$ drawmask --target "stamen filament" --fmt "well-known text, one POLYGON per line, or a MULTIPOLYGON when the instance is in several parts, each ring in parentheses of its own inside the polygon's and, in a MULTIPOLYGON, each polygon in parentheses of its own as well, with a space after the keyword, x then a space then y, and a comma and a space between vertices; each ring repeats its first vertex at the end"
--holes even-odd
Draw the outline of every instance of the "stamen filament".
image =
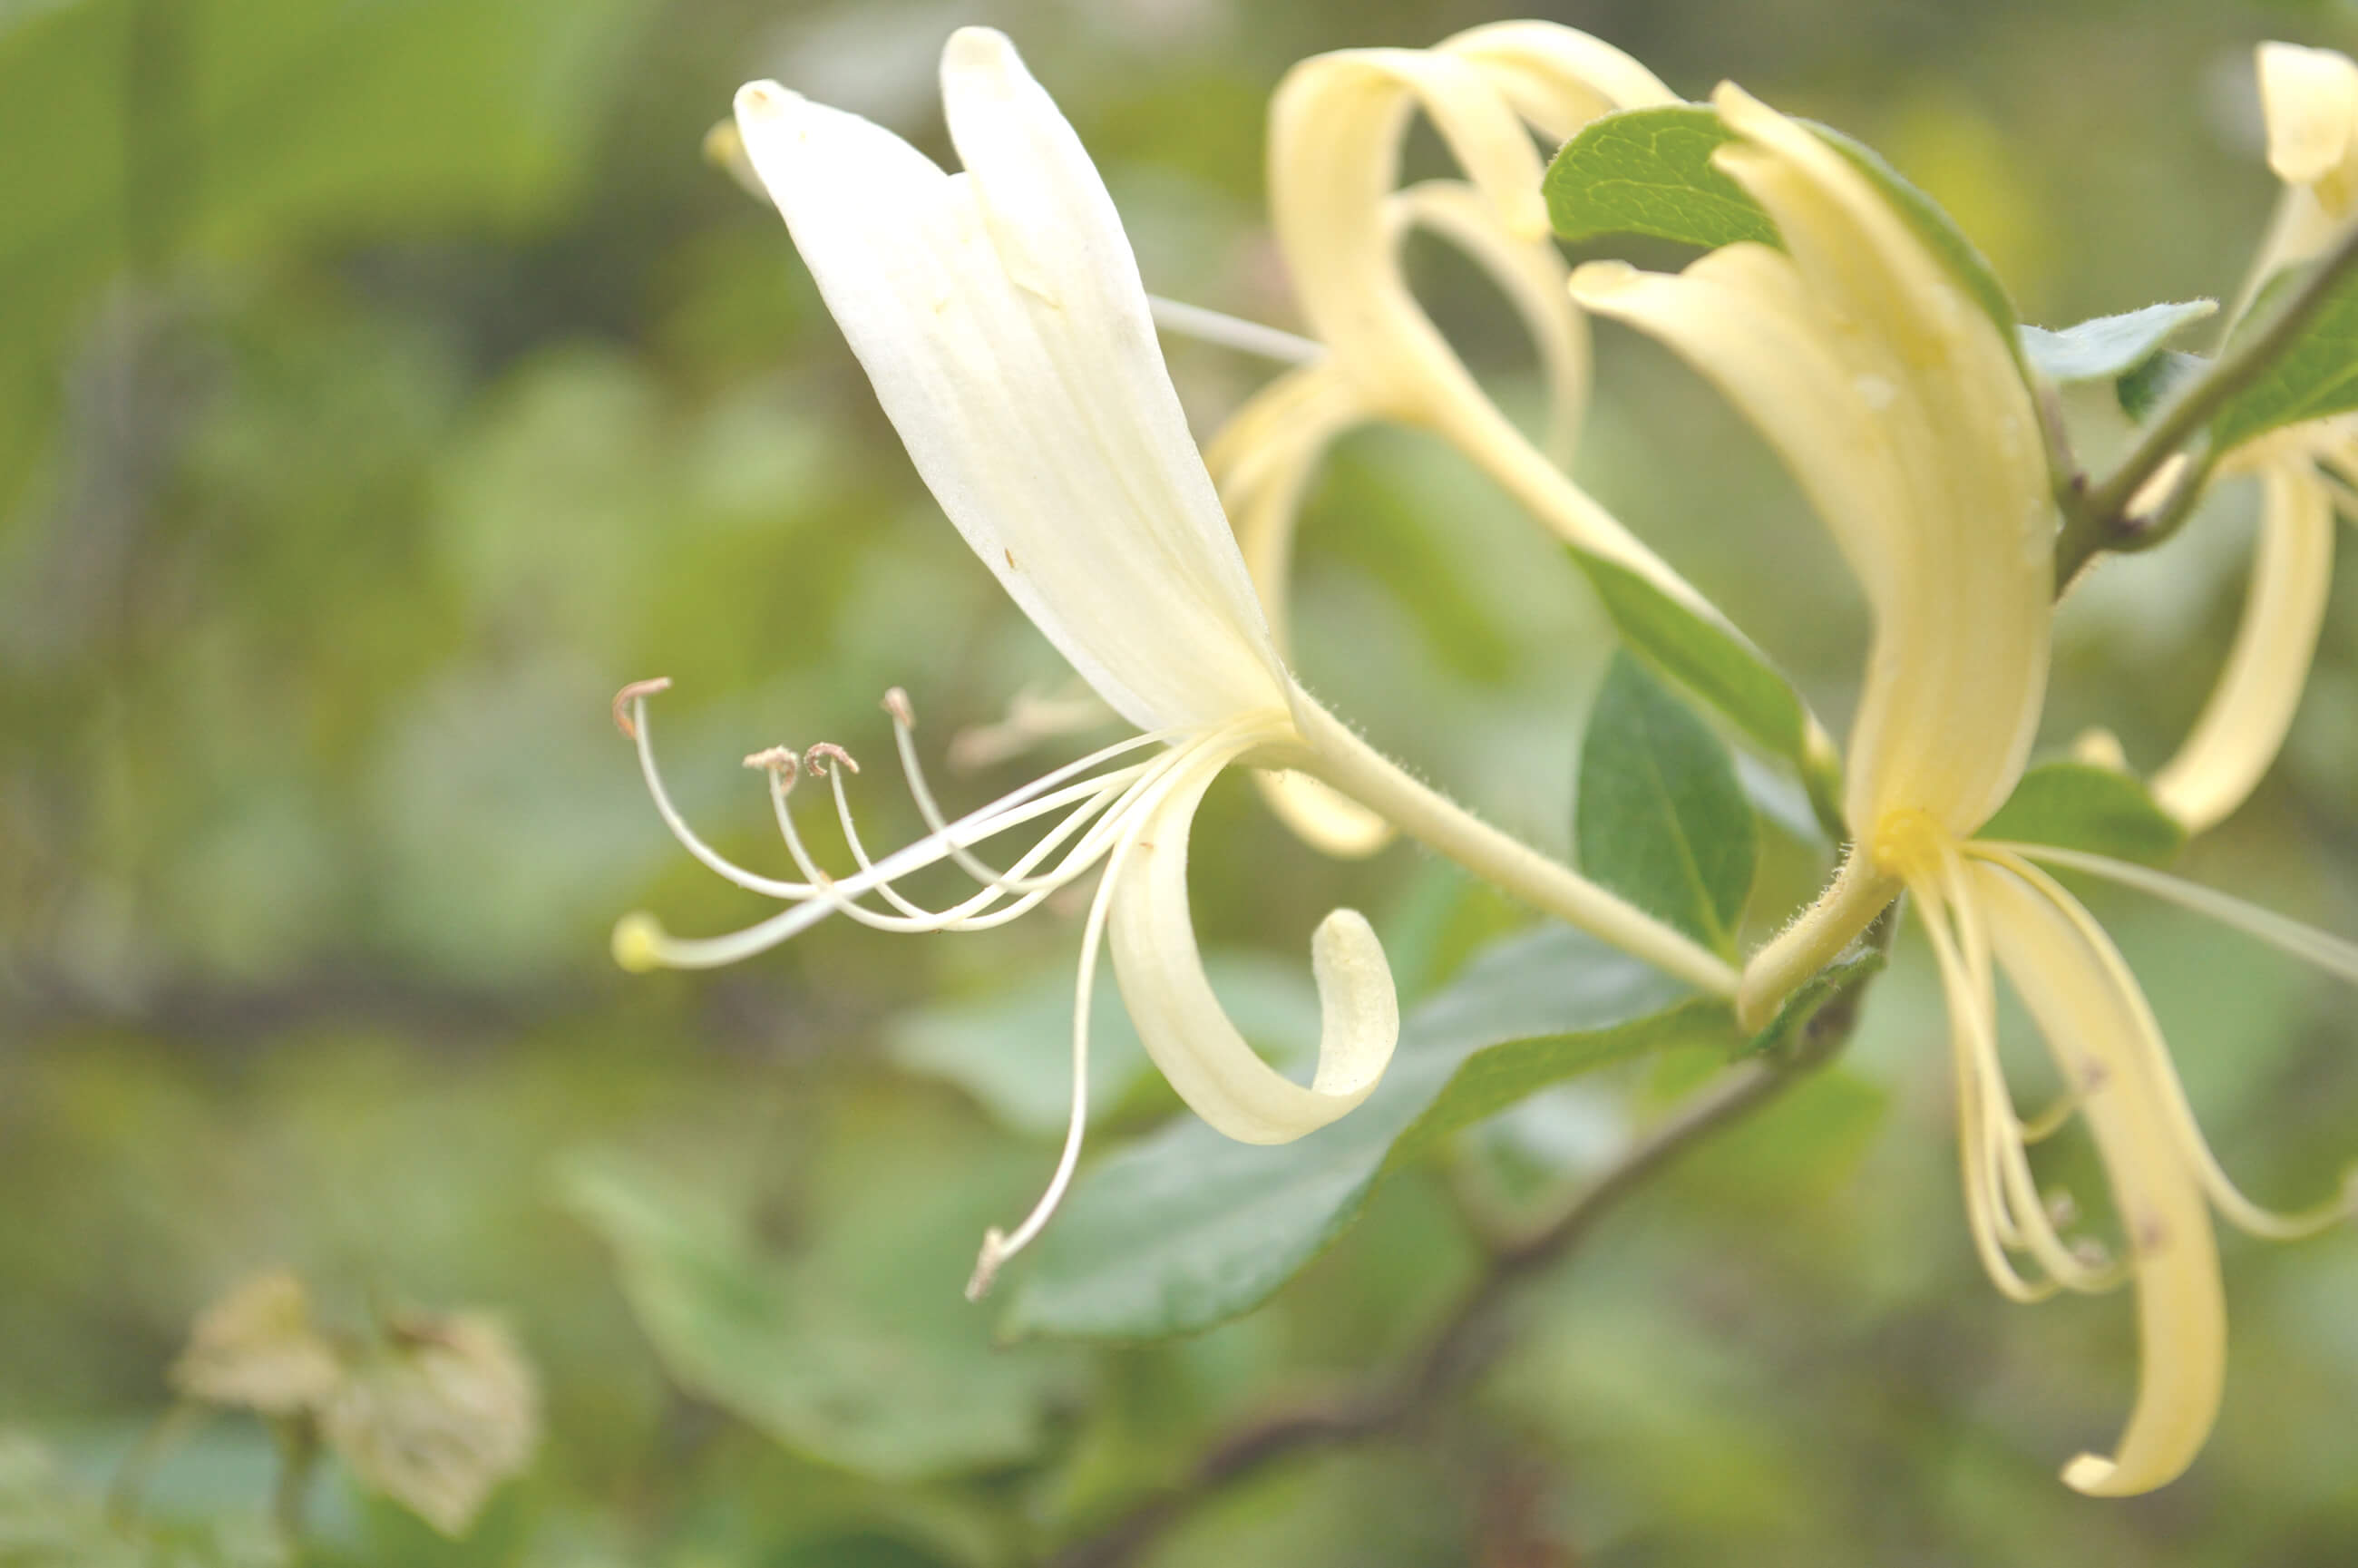
POLYGON ((1310 339, 1203 307, 1149 294, 1148 302, 1152 319, 1161 330, 1260 358, 1291 364, 1306 364, 1325 357, 1325 346, 1310 339))

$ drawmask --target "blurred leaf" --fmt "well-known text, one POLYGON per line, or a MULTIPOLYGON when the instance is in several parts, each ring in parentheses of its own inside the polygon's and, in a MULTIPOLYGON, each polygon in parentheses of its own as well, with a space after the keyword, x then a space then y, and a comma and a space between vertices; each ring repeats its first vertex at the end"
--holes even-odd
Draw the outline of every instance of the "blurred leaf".
MULTIPOLYGON (((887 1050, 897 1065, 957 1086, 1010 1130, 1035 1136, 1061 1135, 1070 1114, 1074 974, 1062 968, 1004 991, 973 1001, 939 1003, 902 1013, 887 1028, 887 1050)), ((1284 1061, 1314 1055, 1320 1024, 1317 995, 1305 969, 1265 955, 1213 952, 1205 956, 1206 970, 1232 1021, 1249 1042, 1284 1061)), ((1100 1116, 1118 1105, 1147 1074, 1150 1065, 1116 987, 1100 982, 1092 991, 1088 1102, 1100 1116)))
POLYGON ((533 1372, 502 1324, 484 1314, 461 1313, 398 1320, 392 1325, 392 1342, 379 1356, 357 1366, 326 1411, 323 1428, 327 1443, 360 1483, 411 1509, 448 1537, 464 1535, 498 1486, 526 1469, 540 1441, 538 1397, 533 1372))
MULTIPOLYGON (((2211 428, 2216 451, 2228 451, 2269 430, 2358 408, 2358 271, 2338 282, 2292 346, 2261 374, 2228 398, 2212 417, 2211 428)), ((2239 338, 2276 315, 2266 292, 2245 318, 2239 338)))
POLYGON ((2019 330, 2023 352, 2032 368, 2058 384, 2122 377, 2143 367, 2160 349, 2163 342, 2188 324, 2216 314, 2217 301, 2200 298, 2184 302, 2158 303, 2127 313, 2095 318, 2061 330, 2052 330, 2025 324, 2019 330))
POLYGON ((1769 753, 1803 763, 1809 726, 1804 708, 1790 684, 1734 631, 1702 617, 1627 568, 1575 548, 1571 553, 1588 577, 1615 625, 1632 650, 1716 708, 1769 753))
POLYGON ((1575 835, 1580 866, 1594 880, 1727 957, 1735 953, 1736 925, 1751 886, 1758 849, 1755 816, 1726 748, 1710 729, 1625 652, 1616 655, 1588 721, 1580 761, 1575 835))
POLYGON ((2173 859, 2186 842, 2186 829, 2161 809, 2142 782, 2123 772, 2074 762, 2057 762, 2029 769, 2006 804, 1982 827, 1976 838, 2053 845, 2147 864, 2163 864, 2173 859))
MULTIPOLYGON (((624 1292, 665 1369, 686 1390, 734 1413, 790 1447, 864 1476, 900 1481, 1011 1464, 1031 1455, 1042 1442, 1048 1399, 1063 1374, 1057 1359, 1034 1351, 1002 1351, 990 1345, 986 1318, 959 1298, 954 1283, 983 1227, 961 1217, 953 1232, 894 1204, 866 1214, 828 1214, 827 1219, 850 1231, 860 1257, 776 1256, 758 1248, 719 1200, 689 1193, 613 1157, 573 1161, 561 1174, 564 1201, 616 1251, 624 1292), (914 1250, 947 1270, 920 1294, 905 1278, 854 1278, 858 1266, 914 1250)), ((879 1153, 924 1165, 930 1151, 894 1139, 879 1153)), ((946 1185, 934 1201, 968 1208, 972 1189, 946 1185)))
POLYGON ((1010 1330, 1094 1337, 1149 1337, 1202 1329, 1256 1307, 1349 1227, 1386 1165, 1408 1158, 1435 1137, 1490 1114, 1549 1084, 1671 1043, 1706 1037, 1727 1028, 1725 1007, 1693 998, 1680 983, 1583 934, 1553 926, 1497 944, 1404 1023, 1398 1054, 1376 1092, 1347 1118, 1286 1146, 1236 1143, 1189 1117, 1107 1159, 1080 1178, 1021 1280, 1007 1318, 1010 1330))
POLYGON ((2122 411, 2135 423, 2145 424, 2189 382, 2207 371, 2212 362, 2200 355, 2165 349, 2115 381, 2115 394, 2122 411))
POLYGON ((1592 121, 1556 154, 1542 184, 1554 228, 1561 238, 1577 243, 1610 233, 1641 234, 1706 248, 1744 242, 1782 246, 1774 220, 1736 183, 1713 165, 1713 155, 1733 138, 1715 111, 1705 105, 1687 104, 1628 111, 1592 121))
POLYGON ((193 1326, 189 1345, 170 1370, 171 1382, 186 1396, 217 1405, 249 1408, 268 1415, 286 1415, 323 1407, 344 1379, 342 1359, 313 1326, 308 1292, 293 1274, 280 1269, 248 1279, 200 1314, 193 1326))
MULTIPOLYGON (((1782 247, 1781 234, 1766 211, 1712 162, 1716 149, 1734 139, 1714 108, 1689 104, 1626 111, 1593 121, 1559 151, 1547 171, 1544 186, 1552 220, 1561 237, 1578 242, 1614 232, 1632 232, 1708 248, 1744 241, 1782 247)), ((1866 175, 1909 226, 1996 324, 2016 353, 2017 310, 1988 263, 1948 214, 1872 149, 1832 127, 1802 122, 1866 175)))

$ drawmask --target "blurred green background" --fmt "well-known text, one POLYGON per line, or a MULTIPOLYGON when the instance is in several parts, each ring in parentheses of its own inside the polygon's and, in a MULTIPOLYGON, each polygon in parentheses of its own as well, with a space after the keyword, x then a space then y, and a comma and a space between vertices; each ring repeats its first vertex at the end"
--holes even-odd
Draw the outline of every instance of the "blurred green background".
MULTIPOLYGON (((329 1470, 312 1504, 316 1552, 346 1563, 944 1565, 1018 1562, 1120 1513, 1253 1411, 1351 1384, 1419 1340, 1474 1266, 1444 1169, 1402 1173, 1337 1248, 1255 1315, 1174 1344, 990 1347, 992 1316, 957 1297, 982 1225, 1018 1217, 1052 1163, 1073 911, 982 935, 901 939, 836 924, 719 974, 624 978, 605 957, 612 919, 639 905, 698 934, 757 915, 665 836, 606 710, 622 682, 667 674, 662 746, 683 806, 721 845, 776 862, 747 751, 829 739, 885 762, 884 688, 914 694, 928 755, 1058 668, 917 484, 775 218, 697 157, 739 81, 770 74, 943 151, 933 61, 952 26, 1001 25, 1078 124, 1120 203, 1152 290, 1293 325, 1260 200, 1265 97, 1292 59, 1347 44, 1422 45, 1499 13, 1458 3, 752 4, 737 0, 0 0, 0 1416, 65 1477, 46 1488, 22 1444, 0 1465, 0 1563, 115 1562, 80 1512, 172 1400, 166 1374, 199 1310, 257 1270, 286 1264, 348 1328, 403 1308, 495 1311, 538 1369, 546 1432, 537 1463, 455 1544, 329 1470)), ((2125 1506, 2069 1494, 2057 1465, 2114 1434, 2134 1376, 2125 1299, 2009 1307, 1981 1279, 1961 1217, 1937 995, 1911 938, 1835 1076, 1660 1184, 1534 1292, 1498 1371, 1419 1439, 1287 1464, 1174 1531, 1164 1564, 2323 1563, 2358 1556, 2358 1244, 2224 1245, 2235 1341, 2223 1420, 2187 1481, 2125 1506)), ((2190 1, 1601 0, 1546 13, 1624 46, 1691 96, 1724 77, 1866 138, 1951 207, 2040 323, 2234 288, 2269 205, 2248 51, 2262 38, 2358 45, 2349 9, 2190 1)), ((1564 850, 1577 735, 1611 642, 1578 574, 1504 499, 1433 441, 1375 431, 1338 450, 1303 525, 1298 617, 1304 678, 1377 740, 1507 827, 1564 850)), ((1579 476, 1793 670, 1824 713, 1846 714, 1863 636, 1858 603, 1794 490, 1747 431, 1660 351, 1605 330, 1579 476)), ((2256 948, 2146 903, 2097 903, 2147 982, 2216 1146, 2261 1197, 2297 1198, 2334 1178, 2358 1104, 2347 999, 2256 948)), ((1519 918, 1406 848, 1342 867, 1300 849, 1231 779, 1196 830, 1198 930, 1268 1039, 1299 1027, 1308 929, 1337 903, 1368 910, 1415 992, 1519 918)), ((2068 607, 2047 742, 2105 723, 2149 766, 2183 733, 2234 621, 2250 497, 2230 488, 2176 548, 2104 573, 2068 607)), ((2299 729, 2270 784, 2184 871, 2345 934, 2358 922, 2358 575, 2347 562, 2299 729)), ((196 1554, 259 1552, 273 1452, 261 1423, 217 1416, 156 1466, 145 1509, 196 1554)), ((1591 1167, 1650 1099, 1649 1072, 1556 1089, 1464 1138, 1456 1156, 1542 1184, 1591 1167)), ((1535 402, 1512 316, 1451 257, 1417 254, 1433 308, 1510 407, 1535 402)), ((1268 367, 1176 343, 1173 371, 1205 434, 1268 367)), ((1769 925, 1812 887, 1821 849, 1778 840, 1755 916, 1769 925)), ((920 827, 882 767, 858 784, 874 844, 920 827)), ((1146 1085, 1097 1123, 1102 1149, 1172 1108, 1146 1085)), ((1028 778, 1029 759, 937 784, 956 808, 1028 778)))

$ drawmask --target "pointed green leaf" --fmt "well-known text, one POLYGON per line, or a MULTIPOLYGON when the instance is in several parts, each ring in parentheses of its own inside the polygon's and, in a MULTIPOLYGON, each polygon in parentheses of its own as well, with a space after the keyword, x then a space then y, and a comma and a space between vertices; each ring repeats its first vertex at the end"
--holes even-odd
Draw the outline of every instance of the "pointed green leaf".
MULTIPOLYGON (((2216 450, 2228 451, 2269 430, 2358 408, 2358 269, 2339 281, 2291 347, 2251 383, 2228 398, 2212 419, 2211 427, 2216 450)), ((2247 324, 2264 323, 2274 313, 2266 290, 2245 319, 2247 324)))
POLYGON ((2163 343, 2183 327, 2216 314, 2217 301, 2200 297, 2190 301, 2155 304, 2135 311, 2093 319, 2056 331, 2025 324, 2020 330, 2022 347, 2030 366, 2055 383, 2063 384, 2122 377, 2141 368, 2158 352, 2163 343))
POLYGON ((1006 1327, 1014 1332, 1110 1338, 1152 1337, 1201 1330, 1258 1306, 1353 1223, 1382 1172, 1438 1137, 1565 1077, 1673 1043, 1732 1037, 1725 1006, 1699 999, 1660 972, 1580 933, 1553 926, 1498 943, 1405 1022, 1397 1058, 1369 1100, 1338 1121, 1291 1144, 1260 1147, 1232 1141, 1189 1116, 1108 1158, 1081 1177, 1033 1257, 1016 1263, 1006 1327))
POLYGON ((1753 877, 1758 848, 1756 819, 1729 753, 1718 736, 1626 652, 1616 656, 1589 719, 1579 765, 1575 838, 1581 867, 1593 879, 1720 953, 1734 957, 1737 925, 1753 877))
POLYGON ((2162 864, 2172 859, 2186 842, 2186 830, 2157 804, 2141 781, 2114 769, 2059 761, 2026 772, 2011 797, 1975 836, 1984 838, 2053 845, 2147 864, 2162 864))
POLYGON ((1640 234, 1707 248, 1742 242, 1782 245, 1775 222, 1747 192, 1713 165, 1711 156, 1733 138, 1716 113, 1707 105, 1681 104, 1613 114, 1591 123, 1560 150, 1548 169, 1542 187, 1557 234, 1574 243, 1615 233, 1640 234))

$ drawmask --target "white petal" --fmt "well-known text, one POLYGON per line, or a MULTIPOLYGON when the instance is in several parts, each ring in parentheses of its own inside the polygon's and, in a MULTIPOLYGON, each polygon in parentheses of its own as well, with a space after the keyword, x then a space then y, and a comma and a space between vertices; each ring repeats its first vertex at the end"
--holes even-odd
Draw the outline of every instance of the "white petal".
POLYGON ((2152 789, 2157 801, 2191 832, 2203 831, 2237 809, 2273 763, 2292 725, 2320 636, 2331 582, 2334 524, 2330 496, 2304 452, 2296 451, 2263 470, 2264 503, 2244 613, 2228 661, 2191 733, 2172 760, 2153 777, 2152 789))
POLYGON ((944 60, 946 111, 973 173, 948 177, 891 133, 764 82, 740 91, 737 114, 744 145, 921 474, 969 544, 1046 635, 1112 706, 1144 729, 1211 722, 1282 701, 1282 677, 1236 549, 1169 383, 1132 257, 1105 191, 1068 125, 999 35, 970 28, 954 36, 944 60))
POLYGON ((2107 964, 2064 912, 2007 871, 1975 863, 1967 874, 1985 913, 1995 953, 2069 1082, 2082 1087, 2082 1104, 2133 1255, 2141 1344, 2137 1398, 2113 1455, 2082 1454, 2063 1472, 2066 1484, 2093 1496, 2128 1496, 2154 1489, 2181 1475, 2201 1447, 2215 1420, 2223 1380, 2227 1322, 2210 1217, 2198 1173, 2173 1136, 2165 1087, 2155 1082, 2138 1036, 2143 1003, 2114 984, 2118 967, 2107 964))
POLYGON ((1382 948, 1364 918, 1348 910, 1335 910, 1318 927, 1313 941, 1314 969, 1323 1006, 1318 1066, 1311 1087, 1295 1084, 1264 1063, 1229 1022, 1204 972, 1192 925, 1186 882, 1186 853, 1193 814, 1221 763, 1214 755, 1172 791, 1120 871, 1110 905, 1108 937, 1122 997, 1149 1054, 1184 1102, 1217 1130, 1244 1142, 1287 1142, 1342 1116, 1367 1098, 1389 1064, 1400 1033, 1397 998, 1382 948))

